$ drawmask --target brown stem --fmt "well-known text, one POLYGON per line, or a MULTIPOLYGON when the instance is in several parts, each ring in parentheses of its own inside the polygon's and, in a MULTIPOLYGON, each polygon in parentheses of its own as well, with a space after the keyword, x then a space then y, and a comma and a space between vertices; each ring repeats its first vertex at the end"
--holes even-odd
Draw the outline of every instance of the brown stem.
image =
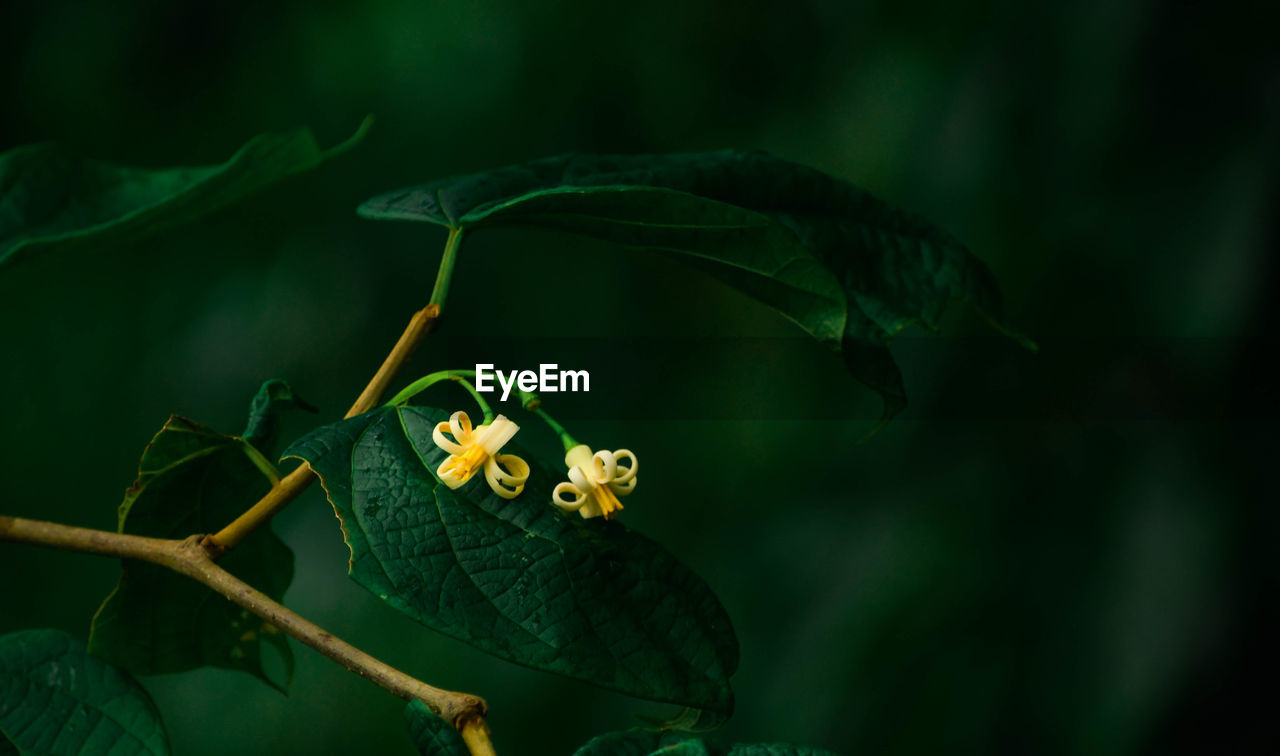
POLYGON ((489 736, 490 732, 486 722, 482 716, 471 716, 464 719, 459 727, 460 734, 472 756, 496 756, 489 736))
POLYGON ((494 756, 484 719, 488 704, 478 696, 436 688, 377 659, 313 624, 232 575, 217 564, 203 545, 201 536, 192 536, 183 541, 144 537, 0 515, 0 540, 42 545, 66 550, 149 562, 178 572, 199 582, 348 669, 404 699, 418 699, 460 731, 473 756, 494 756))
MULTIPOLYGON (((206 538, 205 546, 213 557, 217 557, 231 549, 250 533, 282 509, 305 490, 315 478, 310 467, 305 462, 274 486, 265 496, 220 531, 206 538)), ((433 327, 440 314, 439 306, 431 304, 416 312, 390 353, 345 416, 349 418, 372 409, 423 338, 433 327)))
POLYGON ((380 367, 345 416, 349 418, 367 411, 373 408, 403 365, 410 357, 420 341, 433 327, 440 314, 440 307, 434 304, 430 304, 415 314, 397 342, 380 367))

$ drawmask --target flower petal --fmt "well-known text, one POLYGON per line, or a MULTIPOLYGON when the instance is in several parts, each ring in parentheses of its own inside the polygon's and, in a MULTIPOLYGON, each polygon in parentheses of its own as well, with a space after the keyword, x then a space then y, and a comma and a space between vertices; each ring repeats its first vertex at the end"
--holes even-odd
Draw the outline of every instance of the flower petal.
POLYGON ((498 415, 491 423, 481 426, 475 434, 475 441, 481 444, 490 455, 494 454, 514 436, 520 428, 517 424, 502 415, 498 415))
POLYGON ((623 484, 616 481, 611 481, 607 487, 619 496, 626 496, 633 492, 636 485, 636 479, 632 478, 623 484))
POLYGON ((575 511, 581 508, 587 501, 587 495, 569 482, 559 482, 553 491, 552 500, 555 505, 566 511, 575 511), (573 495, 572 500, 566 500, 563 496, 566 492, 573 495))
POLYGON ((590 492, 596 485, 594 481, 581 466, 574 466, 568 470, 568 476, 573 485, 584 494, 590 492))
POLYGON ((452 455, 461 455, 473 441, 472 436, 472 427, 470 419, 465 411, 457 411, 452 414, 448 422, 439 422, 433 430, 432 437, 437 446, 452 455), (453 435, 455 441, 450 441, 444 435, 445 430, 453 435))
POLYGON ((506 454, 498 454, 487 458, 484 469, 486 480, 494 492, 502 498, 511 499, 519 495, 522 491, 530 473, 530 468, 526 461, 516 455, 506 454))
POLYGON ((617 467, 615 458, 612 452, 605 450, 594 453, 589 470, 594 481, 599 484, 605 484, 609 482, 614 478, 617 467))
POLYGON ((612 483, 620 485, 626 484, 633 481, 638 471, 638 460, 635 454, 627 449, 620 449, 613 452, 616 462, 621 463, 623 459, 629 460, 629 466, 618 465, 619 472, 612 478, 612 483))
POLYGON ((588 467, 593 454, 592 450, 586 444, 580 444, 568 450, 565 455, 565 462, 566 468, 572 468, 576 466, 588 467))

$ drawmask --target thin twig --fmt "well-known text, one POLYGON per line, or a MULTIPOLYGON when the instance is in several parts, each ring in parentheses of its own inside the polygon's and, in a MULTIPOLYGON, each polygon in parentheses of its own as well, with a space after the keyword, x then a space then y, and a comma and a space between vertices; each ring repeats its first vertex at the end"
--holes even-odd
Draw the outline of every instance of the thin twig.
MULTIPOLYGON (((206 538, 205 546, 215 558, 232 548, 258 527, 268 520, 304 491, 315 478, 310 466, 305 462, 281 480, 260 500, 217 533, 206 538)), ((440 307, 433 303, 414 314, 405 330, 378 370, 344 417, 348 418, 366 412, 375 406, 394 378, 424 337, 433 327, 440 314, 440 307)))
POLYGON ((482 716, 471 716, 464 719, 459 728, 461 736, 472 756, 496 756, 490 738, 490 731, 482 716))
POLYGON ((487 712, 487 703, 479 696, 435 688, 375 658, 308 621, 237 578, 214 562, 198 535, 182 540, 151 538, 0 515, 0 540, 42 545, 66 550, 149 562, 183 574, 205 585, 299 641, 398 696, 408 700, 418 699, 460 731, 473 756, 494 756, 483 717, 487 712))
POLYGON ((429 302, 442 308, 446 300, 462 238, 462 228, 451 227, 438 269, 437 276, 429 302))
POLYGON ((410 357, 420 341, 433 327, 440 314, 440 305, 430 304, 415 314, 397 342, 378 370, 345 416, 349 418, 363 413, 373 408, 403 365, 410 357))

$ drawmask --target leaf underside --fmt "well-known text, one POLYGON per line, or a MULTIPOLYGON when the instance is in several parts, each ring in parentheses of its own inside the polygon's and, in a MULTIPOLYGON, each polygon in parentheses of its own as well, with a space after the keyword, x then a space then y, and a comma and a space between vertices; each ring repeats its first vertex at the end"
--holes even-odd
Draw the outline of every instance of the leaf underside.
POLYGON ((636 729, 627 731, 610 733, 594 738, 577 751, 573 756, 838 756, 832 752, 822 749, 778 743, 764 744, 741 744, 723 745, 684 733, 658 730, 636 729))
POLYGON ((470 751, 455 728, 433 713, 419 700, 414 699, 405 707, 404 714, 411 738, 421 756, 470 756, 470 751))
POLYGON ((491 226, 522 226, 576 233, 633 247, 683 253, 688 261, 791 318, 818 339, 839 345, 851 374, 881 394, 889 417, 906 404, 902 376, 887 347, 893 336, 914 322, 935 330, 947 303, 954 298, 975 306, 993 323, 1031 348, 1035 346, 1002 325, 1001 295, 988 269, 961 244, 933 224, 894 209, 863 190, 823 173, 761 152, 725 151, 704 153, 624 156, 566 155, 438 181, 374 197, 358 208, 363 217, 430 222, 463 230, 491 226))
POLYGON ((161 756, 170 752, 159 714, 145 690, 125 672, 87 653, 83 644, 59 630, 24 630, 0 637, 0 752, 56 755, 111 753, 126 756, 150 754, 161 756))
POLYGON ((0 155, 0 267, 36 253, 91 246, 98 248, 131 242, 215 211, 281 179, 317 167, 326 160, 348 150, 362 140, 371 122, 368 118, 348 141, 328 150, 322 150, 308 129, 256 136, 224 163, 208 166, 180 167, 154 170, 121 166, 71 155, 52 143, 36 144, 17 148, 0 155))
MULTIPOLYGON (((283 691, 293 671, 293 655, 284 634, 200 583, 159 566, 125 560, 121 580, 94 616, 89 645, 93 653, 140 674, 177 672, 208 666, 244 670, 283 691), (272 680, 264 667, 263 649, 271 646, 284 665, 284 681, 272 680)), ((175 415, 168 420, 143 453, 137 478, 120 507, 119 532, 153 537, 182 539, 192 534, 216 532, 271 489, 276 472, 256 449, 240 438, 224 435, 175 415)), ((279 602, 293 576, 293 553, 267 526, 253 532, 220 560, 218 564, 279 602)))
POLYGON ((523 494, 508 502, 492 493, 480 474, 456 491, 441 485, 433 472, 447 455, 430 440, 433 427, 449 415, 428 407, 386 407, 324 427, 293 444, 285 454, 307 460, 318 474, 340 521, 351 554, 350 577, 386 602, 431 628, 509 660, 643 698, 726 713, 733 709, 729 678, 739 663, 737 642, 725 611, 707 585, 658 545, 618 523, 566 515, 551 504, 551 490, 559 479, 513 445, 509 450, 531 461, 532 471, 523 494))

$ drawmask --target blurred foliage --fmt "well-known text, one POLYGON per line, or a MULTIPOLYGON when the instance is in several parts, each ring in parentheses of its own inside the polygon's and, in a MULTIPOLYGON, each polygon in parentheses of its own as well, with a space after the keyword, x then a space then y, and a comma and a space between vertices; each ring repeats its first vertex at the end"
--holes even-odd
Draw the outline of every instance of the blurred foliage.
MULTIPOLYGON (((286 637, 273 626, 184 575, 158 565, 135 561, 124 563, 120 580, 93 616, 89 644, 90 652, 135 674, 181 672, 208 666, 243 670, 286 692, 295 661, 286 637), (266 660, 279 657, 285 673, 274 678, 266 673, 266 660)), ((244 501, 256 502, 279 481, 279 475, 265 454, 245 439, 224 435, 185 418, 171 416, 141 454, 137 477, 119 507, 119 533, 182 540, 193 533, 215 533, 246 509, 244 501)), ((293 553, 267 526, 257 529, 218 561, 224 569, 280 602, 293 577, 293 553)))
POLYGON ((575 752, 574 756, 835 756, 832 752, 800 746, 776 743, 762 744, 735 744, 727 745, 711 742, 682 732, 634 729, 626 731, 610 733, 597 737, 575 752))
MULTIPOLYGON (((856 753, 1122 753, 1266 749, 1276 738, 1266 691, 1276 660, 1276 508, 1265 505, 1277 402, 1266 370, 1280 320, 1266 283, 1273 271, 1280 97, 1271 24, 1229 6, 1141 3, 674 3, 169 3, 10 3, 0 23, 3 100, 0 149, 48 139, 89 157, 140 167, 218 164, 254 134, 310 125, 323 145, 338 143, 370 111, 379 121, 351 156, 188 228, 109 255, 47 254, 0 277, 5 512, 109 529, 146 440, 172 411, 232 429, 263 378, 285 377, 323 413, 284 420, 286 440, 342 413, 428 292, 444 234, 357 219, 357 202, 399 186, 555 153, 759 148, 852 181, 949 229, 990 266, 1006 294, 1010 321, 1041 343, 1041 355, 1022 354, 967 313, 954 312, 940 337, 909 330, 892 346, 914 404, 870 443, 856 444, 879 413, 874 395, 850 381, 838 359, 753 301, 670 263, 563 236, 499 230, 469 240, 450 295, 450 314, 413 358, 414 374, 483 358, 508 368, 549 360, 593 370, 592 393, 555 399, 578 439, 626 446, 645 456, 645 488, 627 502, 627 523, 678 554, 720 594, 743 644, 736 715, 721 735, 730 742, 791 741, 856 753), (696 476, 726 466, 741 475, 696 476)), ((670 711, 490 658, 394 613, 345 577, 347 553, 321 491, 312 489, 274 522, 298 560, 286 603, 331 631, 436 684, 486 695, 499 752, 564 754, 597 735, 670 711)), ((246 676, 219 669, 145 678, 178 754, 412 752, 399 701, 305 649, 288 699, 246 676)), ((0 630, 57 626, 84 640, 93 610, 119 574, 99 558, 6 545, 0 630)))
POLYGON ((0 267, 37 251, 70 247, 102 253, 209 213, 249 195, 266 184, 309 169, 357 144, 371 122, 368 118, 354 137, 333 149, 323 152, 307 130, 257 136, 221 165, 150 170, 115 165, 71 155, 52 142, 29 145, 0 154, 0 185, 3 189, 5 212, 0 218, 0 267))

